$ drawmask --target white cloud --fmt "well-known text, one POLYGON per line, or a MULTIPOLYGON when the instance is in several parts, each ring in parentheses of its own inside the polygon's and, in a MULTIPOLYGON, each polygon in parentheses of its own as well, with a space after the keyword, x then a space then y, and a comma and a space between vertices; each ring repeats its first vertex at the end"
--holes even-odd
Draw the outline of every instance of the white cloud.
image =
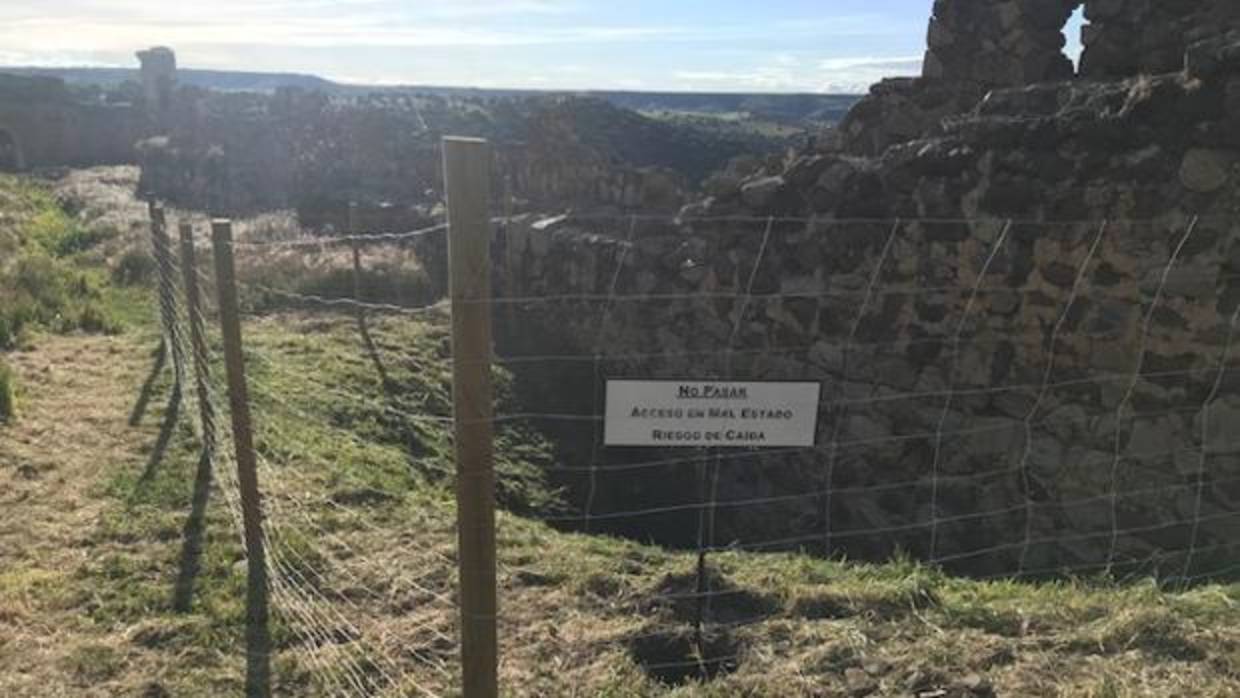
POLYGON ((844 57, 823 59, 818 64, 822 70, 829 71, 864 69, 885 69, 890 68, 903 69, 913 64, 920 66, 922 59, 921 54, 911 56, 887 57, 844 57))
POLYGON ((786 91, 852 93, 865 92, 870 85, 884 78, 913 75, 920 73, 921 58, 910 56, 884 57, 841 57, 820 59, 807 66, 800 60, 788 61, 786 53, 773 56, 768 65, 734 70, 679 70, 673 74, 684 89, 699 90, 719 89, 723 87, 761 91, 786 91))

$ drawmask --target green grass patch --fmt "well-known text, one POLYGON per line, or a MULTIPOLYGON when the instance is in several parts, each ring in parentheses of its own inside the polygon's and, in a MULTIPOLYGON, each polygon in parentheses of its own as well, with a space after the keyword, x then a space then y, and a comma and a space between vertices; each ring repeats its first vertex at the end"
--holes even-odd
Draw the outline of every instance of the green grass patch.
POLYGON ((17 415, 17 393, 16 376, 12 369, 0 358, 0 423, 11 422, 17 415))
MULTIPOLYGON (((257 322, 247 327, 247 357, 252 379, 252 397, 258 407, 259 449, 275 463, 298 462, 317 475, 338 500, 354 502, 389 495, 394 502, 419 485, 443 486, 454 476, 451 424, 443 421, 451 417, 451 367, 446 355, 448 336, 445 325, 373 318, 368 325, 376 349, 371 357, 354 319, 346 315, 334 315, 305 321, 300 328, 276 322, 257 322)), ((561 493, 549 484, 546 472, 552 461, 551 444, 537 432, 518 424, 505 424, 496 429, 497 500, 508 510, 525 513, 558 511, 563 505, 561 493)), ((498 369, 493 375, 498 411, 514 411, 511 376, 498 369)))
POLYGON ((33 329, 63 332, 78 330, 95 333, 115 333, 121 329, 124 303, 111 293, 109 272, 84 259, 85 253, 114 236, 114 230, 81 227, 64 211, 46 186, 28 179, 0 175, 0 202, 6 214, 5 222, 0 225, 0 350, 14 348, 33 329))

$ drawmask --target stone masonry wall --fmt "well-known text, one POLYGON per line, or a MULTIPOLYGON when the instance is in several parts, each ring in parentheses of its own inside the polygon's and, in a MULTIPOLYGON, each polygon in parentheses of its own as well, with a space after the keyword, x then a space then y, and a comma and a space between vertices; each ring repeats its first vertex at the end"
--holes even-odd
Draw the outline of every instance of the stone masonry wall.
POLYGON ((1126 77, 1140 73, 1154 74, 1174 72, 1184 67, 1184 56, 1187 49, 1195 43, 1221 35, 1240 27, 1240 4, 1226 1, 1176 0, 1089 0, 1085 5, 1085 15, 1088 22, 1082 38, 1085 46, 1081 67, 1082 76, 1090 78, 1126 77))
MULTIPOLYGON (((1119 569, 1176 573, 1218 570, 1240 535, 1240 351, 1232 331, 1240 301, 1240 129, 1240 44, 1222 41, 1196 48, 1192 72, 1107 82, 1072 81, 993 91, 972 114, 950 121, 941 136, 898 143, 876 158, 808 151, 778 176, 764 175, 684 209, 681 221, 613 218, 510 227, 498 249, 497 291, 517 298, 566 295, 575 300, 499 304, 499 352, 502 356, 578 357, 509 363, 520 384, 538 386, 536 412, 599 413, 588 386, 609 377, 822 380, 825 396, 817 448, 789 454, 735 453, 720 461, 716 544, 805 546, 861 558, 882 558, 899 549, 972 573, 1104 568, 1113 554, 1119 569)), ((696 465, 609 469, 684 454, 601 448, 594 514, 671 506, 660 516, 608 518, 603 525, 617 532, 685 543, 696 529, 696 465)), ((572 467, 591 463, 594 434, 580 426, 550 424, 572 467)), ((579 469, 560 473, 582 505, 586 497, 579 469)))
POLYGON ((1073 65, 1063 53, 1065 42, 1063 28, 1080 0, 936 0, 929 26, 923 77, 975 83, 987 86, 1012 86, 1070 78, 1074 72, 1073 65))
POLYGON ((1072 78, 1075 69, 1064 53, 1066 24, 1073 11, 1083 6, 1086 22, 1081 39, 1084 46, 1080 74, 1088 78, 1117 78, 1174 72, 1183 68, 1185 52, 1193 44, 1240 28, 1240 5, 1226 0, 936 0, 929 26, 923 77, 993 87, 1008 87, 1072 78))
MULTIPOLYGON (((1192 221, 1178 212, 1153 223, 1110 223, 1099 241, 1101 222, 1008 225, 995 218, 952 227, 919 222, 780 224, 763 249, 764 224, 703 222, 681 226, 642 224, 629 247, 625 221, 568 223, 543 231, 514 229, 507 238, 499 288, 517 297, 610 293, 614 277, 616 301, 534 303, 510 310, 500 354, 516 356, 600 351, 599 378, 813 380, 824 383, 819 448, 791 455, 731 454, 721 467, 720 502, 772 498, 773 504, 722 508, 716 544, 794 540, 815 550, 830 533, 833 554, 879 559, 901 549, 974 572, 995 573, 1014 570, 1025 551, 1025 570, 1105 562, 1112 539, 1111 493, 1118 493, 1119 560, 1133 563, 1186 547, 1201 473, 1207 478, 1201 508, 1200 544, 1215 547, 1240 535, 1240 519, 1223 516, 1240 506, 1240 378, 1228 371, 1217 394, 1211 394, 1225 349, 1231 366, 1236 358, 1227 341, 1230 316, 1240 298, 1240 246, 1229 237, 1230 223, 1197 221, 1159 296, 1160 279, 1192 221), (936 440, 942 426, 937 509, 932 509, 936 440), (928 541, 934 518, 943 520, 933 552, 928 541), (752 301, 741 300, 756 262, 752 301), (1204 418, 1209 457, 1199 456, 1204 418), (1139 362, 1143 376, 1128 396, 1139 362), (728 346, 741 309, 740 331, 728 346), (840 445, 833 463, 832 436, 840 445)), ((610 448, 603 455, 594 515, 697 502, 691 464, 651 471, 606 470, 629 462, 686 455, 610 448)), ((541 407, 552 413, 598 413, 602 405, 572 401, 592 392, 555 366, 565 390, 545 397, 541 407)), ((619 532, 694 531, 692 518, 654 522, 637 518, 613 521, 619 532)))
POLYGON ((1107 80, 1179 72, 1185 67, 1186 52, 1195 44, 1240 30, 1240 4, 1227 0, 935 0, 927 34, 927 47, 921 78, 887 80, 879 83, 841 125, 840 138, 847 152, 872 156, 899 142, 940 133, 945 119, 970 112, 989 91, 1073 79, 1077 71, 1064 53, 1066 25, 1073 11, 1083 6, 1087 23, 1083 29, 1079 77, 1088 80, 1107 80))

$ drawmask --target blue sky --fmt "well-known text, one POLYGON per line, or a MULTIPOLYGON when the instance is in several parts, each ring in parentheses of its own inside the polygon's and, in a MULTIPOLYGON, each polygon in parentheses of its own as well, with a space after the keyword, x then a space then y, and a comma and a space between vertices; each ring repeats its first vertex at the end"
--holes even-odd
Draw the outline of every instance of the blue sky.
POLYGON ((318 0, 218 0, 196 3, 174 0, 4 0, 0 5, 0 65, 134 65, 133 50, 158 43, 175 47, 183 67, 306 72, 351 82, 574 89, 813 92, 857 92, 884 76, 918 74, 931 0, 318 0))

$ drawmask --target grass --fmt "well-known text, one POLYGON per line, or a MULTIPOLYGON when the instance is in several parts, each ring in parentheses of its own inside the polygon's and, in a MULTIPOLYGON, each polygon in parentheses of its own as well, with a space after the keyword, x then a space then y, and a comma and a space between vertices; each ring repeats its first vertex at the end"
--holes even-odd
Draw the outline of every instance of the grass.
POLYGON ((0 175, 0 205, 5 213, 0 218, 0 351, 20 346, 30 331, 42 329, 57 332, 81 331, 97 333, 116 333, 122 327, 135 296, 111 285, 109 272, 92 252, 118 235, 115 230, 71 217, 56 198, 50 185, 10 175, 0 175))
POLYGON ((16 378, 12 370, 4 361, 0 359, 0 423, 12 421, 17 416, 17 395, 16 378))
MULTIPOLYGON (((1210 585, 1185 591, 1095 577, 1034 583, 961 579, 903 557, 873 565, 790 554, 718 553, 711 558, 712 616, 723 629, 705 637, 711 669, 703 679, 694 662, 694 555, 622 539, 558 531, 537 519, 564 506, 546 473, 556 465, 551 443, 535 430, 507 425, 496 433, 501 509, 498 519, 501 673, 506 695, 644 697, 899 695, 1100 697, 1240 695, 1240 585, 1210 585)), ((273 563, 279 572, 274 617, 276 694, 305 696, 336 695, 348 684, 389 687, 383 695, 456 694, 456 540, 450 427, 434 418, 451 414, 446 317, 369 318, 372 354, 353 316, 268 309, 245 317, 246 353, 273 563)), ((155 407, 136 431, 107 427, 124 421, 150 364, 155 335, 149 299, 109 344, 118 355, 98 357, 66 338, 14 356, 22 380, 46 381, 44 366, 90 378, 83 382, 41 383, 23 395, 23 420, 0 431, 0 457, 11 442, 33 444, 0 461, 0 474, 54 472, 77 488, 71 500, 55 488, 3 505, 8 527, 86 512, 72 528, 80 538, 41 552, 37 535, 24 541, 33 551, 0 567, 0 669, 35 664, 41 683, 95 688, 109 694, 239 695, 243 670, 245 562, 225 497, 233 464, 221 450, 190 610, 178 612, 173 602, 200 455, 192 402, 183 407, 161 459, 153 459, 156 426, 167 420, 168 372, 154 382, 155 407), (72 449, 72 438, 59 437, 54 449, 39 439, 72 404, 80 420, 101 419, 86 408, 107 403, 111 422, 88 422, 78 435, 114 439, 109 449, 72 449), (32 644, 10 644, 50 626, 65 649, 47 663, 19 655, 32 644)), ((509 375, 495 372, 500 412, 519 412, 509 375)), ((140 285, 108 293, 151 293, 140 285)))
MULTIPOLYGON (((691 630, 693 601, 667 600, 693 591, 694 556, 613 538, 559 532, 522 514, 557 506, 558 494, 523 461, 526 454, 544 466, 550 456, 535 435, 501 431, 498 442, 530 450, 496 449, 507 486, 499 527, 506 685, 517 695, 695 696, 852 694, 897 695, 944 690, 950 695, 1119 695, 1226 695, 1240 688, 1239 587, 1216 586, 1178 593, 1146 584, 1087 579, 1040 583, 962 580, 904 558, 876 566, 787 554, 722 553, 712 558, 715 619, 736 628, 717 641, 738 655, 736 663, 706 682, 659 669, 660 664, 688 661, 683 645, 691 630)), ((451 636, 454 609, 420 594, 406 575, 416 568, 422 586, 452 596, 453 505, 449 486, 450 436, 444 425, 411 420, 408 415, 443 415, 448 405, 449 366, 443 355, 444 320, 372 320, 370 327, 389 375, 388 393, 349 316, 281 312, 247 324, 247 339, 261 450, 274 468, 271 501, 302 502, 311 521, 294 525, 303 574, 328 598, 347 597, 339 606, 374 636, 409 637, 407 613, 451 636), (362 587, 377 591, 383 600, 368 598, 362 587)), ((406 676, 437 690, 450 690, 451 683, 413 659, 397 663, 406 676)), ((408 640, 414 656, 435 653, 433 642, 408 640)), ((495 375, 503 400, 511 400, 503 373, 495 375)))

